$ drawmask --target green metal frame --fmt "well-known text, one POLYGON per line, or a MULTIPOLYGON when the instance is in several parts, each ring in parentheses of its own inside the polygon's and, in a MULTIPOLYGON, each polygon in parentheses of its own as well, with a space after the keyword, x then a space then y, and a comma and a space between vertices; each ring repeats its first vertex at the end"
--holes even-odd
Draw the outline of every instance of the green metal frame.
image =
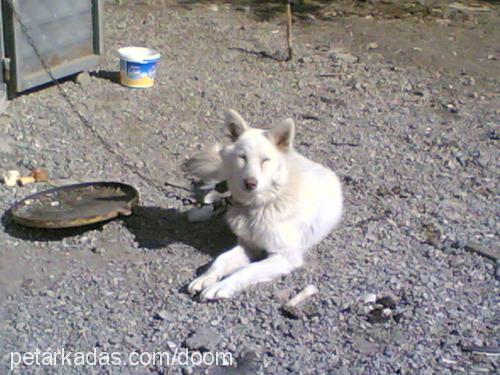
MULTIPOLYGON (((53 81, 52 77, 44 69, 28 74, 22 74, 21 68, 23 63, 20 51, 20 36, 23 31, 12 10, 9 3, 13 4, 14 8, 17 8, 17 4, 23 0, 2 0, 4 35, 3 40, 5 48, 4 67, 8 73, 3 80, 7 83, 8 89, 8 96, 13 97, 18 93, 53 81)), ((93 53, 85 56, 81 57, 53 66, 49 66, 52 75, 57 79, 83 71, 91 69, 97 65, 103 52, 103 32, 104 0, 89 0, 92 4, 92 32, 93 44, 92 42, 93 53)))

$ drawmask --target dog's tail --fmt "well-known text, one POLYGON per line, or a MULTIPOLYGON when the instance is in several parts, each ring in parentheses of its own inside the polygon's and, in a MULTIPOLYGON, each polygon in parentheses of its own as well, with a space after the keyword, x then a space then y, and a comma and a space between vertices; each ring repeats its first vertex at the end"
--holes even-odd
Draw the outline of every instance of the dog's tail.
POLYGON ((220 154, 221 150, 221 144, 215 144, 200 151, 194 155, 186 162, 185 166, 188 173, 208 185, 214 185, 225 180, 225 177, 223 173, 223 161, 220 154))

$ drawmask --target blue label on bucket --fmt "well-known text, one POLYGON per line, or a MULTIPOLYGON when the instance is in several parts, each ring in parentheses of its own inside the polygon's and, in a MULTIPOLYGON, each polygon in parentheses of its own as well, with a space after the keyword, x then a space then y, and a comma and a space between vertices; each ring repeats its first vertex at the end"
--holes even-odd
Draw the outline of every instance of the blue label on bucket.
POLYGON ((160 60, 156 59, 156 60, 141 62, 134 62, 121 60, 120 65, 122 76, 122 82, 128 86, 137 87, 143 87, 150 86, 153 84, 158 62, 160 60))
POLYGON ((122 66, 122 71, 126 71, 129 78, 134 79, 138 79, 147 77, 153 79, 156 71, 156 67, 158 60, 152 62, 140 63, 123 61, 121 62, 122 66))

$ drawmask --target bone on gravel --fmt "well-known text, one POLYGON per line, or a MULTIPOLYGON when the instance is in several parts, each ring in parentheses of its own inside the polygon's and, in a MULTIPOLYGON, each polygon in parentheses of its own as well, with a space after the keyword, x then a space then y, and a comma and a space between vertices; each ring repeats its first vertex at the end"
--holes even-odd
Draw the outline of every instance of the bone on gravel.
POLYGON ((18 181, 17 181, 20 186, 25 186, 36 182, 36 178, 33 176, 23 176, 19 178, 18 181))
POLYGON ((3 181, 5 185, 11 187, 16 186, 21 176, 20 172, 17 170, 8 170, 2 174, 3 181))
POLYGON ((318 293, 319 291, 316 286, 312 285, 308 285, 301 291, 287 302, 284 307, 287 308, 294 308, 305 301, 307 299, 318 293))
POLYGON ((33 176, 35 180, 35 182, 47 182, 49 179, 49 175, 48 171, 44 168, 35 168, 37 169, 33 169, 31 173, 31 176, 33 176))
POLYGON ((300 319, 312 316, 316 314, 317 310, 314 306, 310 305, 303 305, 307 300, 319 292, 316 286, 312 285, 305 286, 305 288, 283 305, 283 310, 285 314, 291 317, 296 319, 300 319))

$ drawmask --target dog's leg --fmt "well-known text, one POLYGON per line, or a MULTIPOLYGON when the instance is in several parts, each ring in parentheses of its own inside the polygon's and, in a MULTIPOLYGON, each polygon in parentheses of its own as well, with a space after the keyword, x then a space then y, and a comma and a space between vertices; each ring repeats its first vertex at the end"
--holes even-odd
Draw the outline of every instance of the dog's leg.
POLYGON ((253 284, 272 280, 280 276, 286 275, 294 269, 299 267, 303 264, 303 260, 301 256, 291 258, 280 254, 275 254, 264 260, 252 263, 224 279, 203 290, 200 297, 203 300, 214 300, 224 298, 229 298, 238 292, 253 284))
POLYGON ((218 256, 208 270, 202 275, 190 283, 188 287, 188 292, 191 294, 195 294, 214 284, 222 278, 234 272, 250 263, 250 259, 244 248, 240 244, 218 256))

